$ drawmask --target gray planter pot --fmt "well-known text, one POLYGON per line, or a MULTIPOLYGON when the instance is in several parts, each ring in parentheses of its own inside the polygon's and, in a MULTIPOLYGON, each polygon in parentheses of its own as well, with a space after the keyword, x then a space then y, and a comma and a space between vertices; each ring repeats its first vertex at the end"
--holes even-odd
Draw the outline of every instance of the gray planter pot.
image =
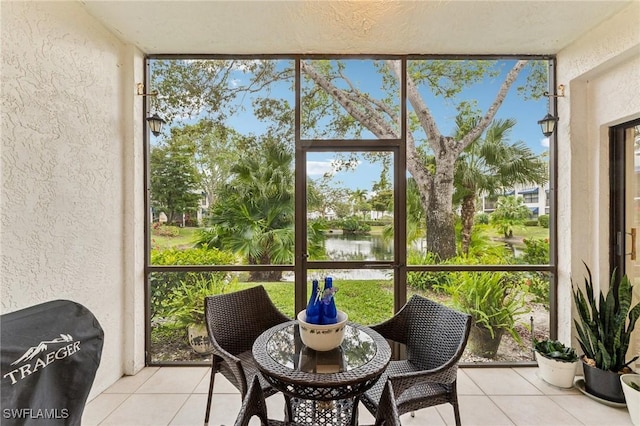
POLYGON ((613 372, 592 367, 584 362, 584 356, 581 357, 583 365, 585 388, 587 392, 602 399, 613 402, 620 403, 625 403, 625 399, 620 380, 620 374, 613 372))

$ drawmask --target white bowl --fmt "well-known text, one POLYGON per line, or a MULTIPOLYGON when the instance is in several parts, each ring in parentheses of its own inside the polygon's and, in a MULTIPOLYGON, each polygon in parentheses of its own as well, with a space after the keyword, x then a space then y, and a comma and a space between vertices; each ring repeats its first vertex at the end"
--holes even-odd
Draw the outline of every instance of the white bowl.
POLYGON ((299 325, 301 341, 308 347, 317 351, 328 351, 338 347, 342 342, 344 338, 345 328, 348 317, 345 312, 338 310, 337 315, 338 322, 335 324, 325 325, 311 324, 306 322, 306 310, 303 310, 298 313, 297 318, 299 325))

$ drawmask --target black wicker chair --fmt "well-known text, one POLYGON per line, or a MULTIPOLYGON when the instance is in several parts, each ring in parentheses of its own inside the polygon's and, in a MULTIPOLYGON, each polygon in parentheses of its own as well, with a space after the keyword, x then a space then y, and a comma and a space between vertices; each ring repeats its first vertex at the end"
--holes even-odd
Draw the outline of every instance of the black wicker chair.
POLYGON ((260 420, 262 426, 294 426, 293 423, 286 422, 268 418, 267 409, 265 398, 258 376, 254 376, 247 393, 243 399, 241 408, 234 424, 234 426, 248 426, 252 417, 257 416, 260 420))
POLYGON ((400 416, 394 394, 393 386, 391 381, 387 381, 385 385, 377 408, 375 426, 401 426, 400 416))
MULTIPOLYGON (((266 403, 264 395, 259 381, 258 376, 254 376, 248 391, 243 400, 242 405, 236 420, 233 426, 248 426, 252 417, 257 416, 260 420, 262 426, 298 426, 297 423, 282 421, 268 418, 266 403)), ((389 380, 384 388, 376 416, 375 426, 401 426, 399 415, 393 394, 393 387, 389 380)))
POLYGON ((449 403, 453 406, 456 424, 461 425, 457 393, 457 371, 459 359, 462 355, 468 339, 472 317, 415 294, 391 319, 371 327, 389 340, 406 345, 406 360, 392 360, 378 382, 361 397, 361 401, 372 414, 376 414, 386 380, 391 382, 394 390, 397 407, 400 415, 420 409, 445 403, 449 403))
POLYGON ((258 378, 263 394, 268 397, 278 392, 265 381, 259 372, 252 355, 252 347, 254 342, 259 335, 270 327, 291 320, 281 313, 272 302, 263 286, 258 286, 236 292, 206 297, 204 301, 207 326, 209 336, 213 350, 210 382, 205 417, 205 425, 208 424, 210 413, 215 375, 219 371, 240 391, 242 398, 247 394, 248 386, 254 377, 258 378))

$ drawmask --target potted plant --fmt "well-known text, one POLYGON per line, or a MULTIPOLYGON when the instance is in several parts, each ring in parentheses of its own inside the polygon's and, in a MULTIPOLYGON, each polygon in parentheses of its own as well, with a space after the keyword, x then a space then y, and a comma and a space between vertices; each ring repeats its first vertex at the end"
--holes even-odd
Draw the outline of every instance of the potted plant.
POLYGON ((167 315, 176 325, 186 328, 189 343, 194 351, 201 354, 207 354, 211 351, 204 311, 204 297, 212 295, 225 293, 233 290, 236 283, 235 277, 231 282, 225 274, 215 273, 209 274, 198 274, 197 278, 188 281, 181 281, 169 294, 167 302, 167 315))
POLYGON ((534 338, 533 342, 534 352, 539 368, 541 378, 548 383, 554 386, 562 388, 568 388, 572 387, 576 369, 579 359, 574 349, 569 346, 565 346, 562 342, 555 340, 547 339, 539 341, 534 338))
POLYGON ((640 426, 640 374, 623 374, 620 378, 629 414, 633 425, 640 426))
POLYGON ((498 272, 463 272, 457 274, 445 284, 440 287, 450 294, 455 308, 472 316, 473 322, 467 346, 471 353, 486 358, 495 358, 502 336, 506 332, 510 334, 517 343, 523 343, 516 329, 516 317, 526 312, 524 294, 515 280, 510 279, 510 275, 498 272))
POLYGON ((572 292, 578 315, 574 322, 577 333, 577 340, 584 354, 581 358, 583 362, 584 372, 585 390, 589 393, 605 400, 620 403, 625 402, 619 375, 632 372, 628 365, 637 359, 637 355, 626 361, 630 338, 640 314, 640 302, 631 308, 632 294, 632 286, 626 274, 618 280, 614 271, 611 277, 609 288, 606 293, 600 290, 599 295, 595 294, 591 271, 585 263, 588 275, 585 279, 585 287, 583 292, 579 288, 572 292))

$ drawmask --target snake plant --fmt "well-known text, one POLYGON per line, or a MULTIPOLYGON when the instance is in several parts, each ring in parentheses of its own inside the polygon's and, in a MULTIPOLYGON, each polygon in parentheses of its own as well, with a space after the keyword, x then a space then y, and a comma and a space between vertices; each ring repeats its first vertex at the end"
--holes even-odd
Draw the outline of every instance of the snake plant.
POLYGON ((585 290, 575 289, 573 296, 578 313, 578 318, 574 322, 577 332, 577 340, 586 357, 595 361, 595 367, 604 370, 618 372, 637 359, 637 355, 627 362, 625 360, 629 345, 630 338, 636 322, 640 316, 640 302, 631 308, 632 296, 632 286, 627 276, 617 279, 615 272, 612 274, 609 288, 606 294, 601 291, 597 297, 594 293, 594 287, 591 272, 585 262, 588 275, 585 279, 585 290))

